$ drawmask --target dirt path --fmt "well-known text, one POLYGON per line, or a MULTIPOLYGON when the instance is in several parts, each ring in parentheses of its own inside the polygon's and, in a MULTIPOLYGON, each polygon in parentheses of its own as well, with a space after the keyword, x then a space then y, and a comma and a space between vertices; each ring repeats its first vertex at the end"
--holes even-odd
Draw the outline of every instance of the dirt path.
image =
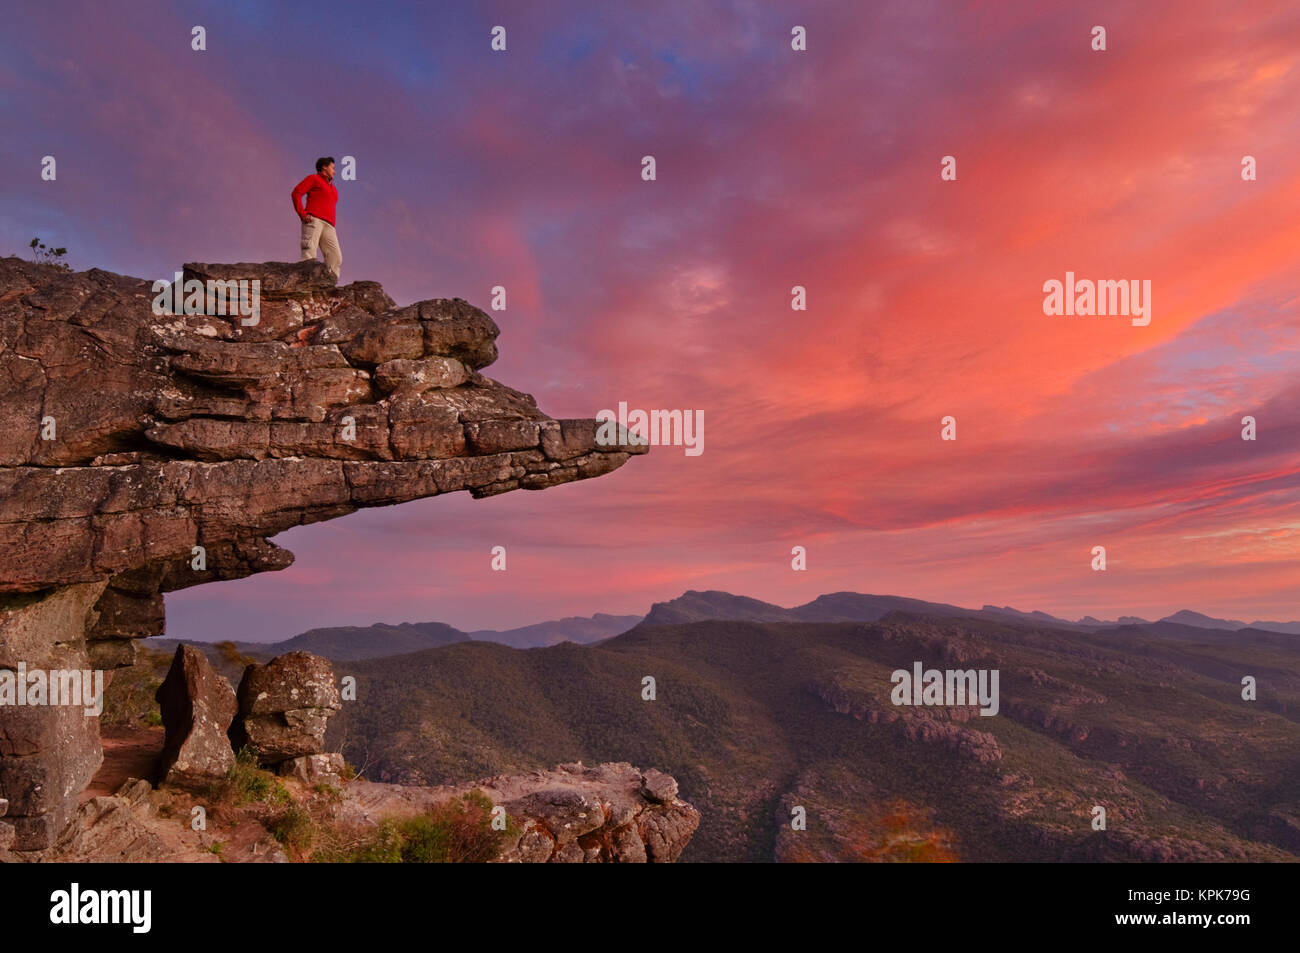
POLYGON ((100 734, 104 757, 103 765, 80 796, 79 803, 84 803, 96 796, 114 794, 128 778, 151 780, 163 748, 165 732, 161 727, 154 728, 112 727, 102 726, 100 734))

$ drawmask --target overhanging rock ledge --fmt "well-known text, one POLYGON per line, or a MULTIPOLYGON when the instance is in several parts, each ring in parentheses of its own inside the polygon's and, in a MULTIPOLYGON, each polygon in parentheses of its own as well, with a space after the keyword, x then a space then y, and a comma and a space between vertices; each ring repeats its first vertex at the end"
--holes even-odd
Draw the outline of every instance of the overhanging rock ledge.
MULTIPOLYGON (((479 498, 519 489, 539 489, 606 474, 647 448, 640 444, 598 445, 595 420, 553 420, 539 410, 534 399, 481 374, 497 357, 497 326, 487 314, 460 299, 435 299, 398 307, 374 281, 338 286, 322 263, 188 264, 185 280, 260 282, 258 322, 245 327, 239 314, 154 314, 153 282, 94 269, 77 274, 11 257, 0 259, 0 603, 0 669, 109 669, 133 664, 135 639, 164 633, 163 592, 287 567, 293 555, 268 539, 292 527, 338 517, 363 507, 389 505, 464 489, 479 498)), ((0 709, 0 798, 9 802, 4 824, 20 850, 46 847, 76 807, 76 799, 102 760, 96 722, 76 706, 0 709)))

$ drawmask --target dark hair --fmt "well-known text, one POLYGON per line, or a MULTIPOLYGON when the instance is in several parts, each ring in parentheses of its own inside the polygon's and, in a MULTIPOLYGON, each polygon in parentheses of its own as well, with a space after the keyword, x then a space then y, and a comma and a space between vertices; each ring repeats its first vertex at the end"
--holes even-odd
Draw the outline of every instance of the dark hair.
POLYGON ((316 160, 315 168, 318 173, 326 166, 335 162, 334 157, 321 157, 316 160))

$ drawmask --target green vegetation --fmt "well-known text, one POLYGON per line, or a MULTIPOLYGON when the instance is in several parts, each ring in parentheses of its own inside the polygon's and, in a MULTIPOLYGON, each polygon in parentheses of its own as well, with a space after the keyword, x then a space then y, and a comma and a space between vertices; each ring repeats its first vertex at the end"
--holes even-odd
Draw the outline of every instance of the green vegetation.
POLYGON ((29 248, 33 250, 35 256, 33 260, 40 263, 52 265, 63 271, 71 271, 71 267, 62 260, 68 250, 62 247, 56 248, 48 247, 37 238, 33 238, 29 244, 29 248))
POLYGON ((101 724, 117 727, 161 726, 163 721, 154 695, 164 679, 172 661, 172 654, 154 650, 145 644, 138 644, 135 665, 115 670, 105 690, 104 711, 101 717, 101 724))
POLYGON ((487 862, 498 856, 507 837, 518 830, 507 820, 507 830, 493 830, 491 822, 492 801, 481 791, 476 790, 438 805, 425 814, 405 819, 388 819, 360 843, 343 848, 318 851, 311 859, 322 862, 359 863, 464 863, 487 862))
POLYGON ((236 763, 228 771, 225 779, 210 790, 208 795, 216 802, 236 806, 258 803, 280 806, 292 804, 293 800, 288 791, 277 777, 269 771, 258 767, 258 759, 252 748, 246 746, 236 753, 236 763))
POLYGON ((299 852, 307 851, 312 847, 316 836, 317 825, 309 811, 298 804, 291 803, 284 810, 268 821, 267 828, 278 841, 287 847, 299 852))
POLYGON ((271 772, 258 766, 257 755, 247 746, 236 753, 236 763, 228 772, 226 778, 208 791, 208 797, 218 814, 226 818, 231 827, 237 826, 239 814, 244 813, 259 821, 290 854, 293 859, 307 859, 312 849, 323 837, 328 840, 327 824, 314 815, 311 803, 299 803, 280 779, 271 772))
POLYGON ((240 669, 255 663, 256 659, 249 655, 243 653, 235 642, 227 640, 213 644, 213 648, 223 660, 240 669))

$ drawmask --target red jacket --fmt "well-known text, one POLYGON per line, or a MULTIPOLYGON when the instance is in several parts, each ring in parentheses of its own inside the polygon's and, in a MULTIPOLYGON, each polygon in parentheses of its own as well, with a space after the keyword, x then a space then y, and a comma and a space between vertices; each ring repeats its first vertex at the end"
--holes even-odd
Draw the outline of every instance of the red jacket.
POLYGON ((308 214, 328 222, 331 226, 335 226, 335 209, 338 192, 335 186, 318 173, 313 173, 302 180, 292 191, 292 199, 295 212, 301 219, 308 214), (306 194, 306 207, 304 211, 300 205, 300 198, 306 194))

